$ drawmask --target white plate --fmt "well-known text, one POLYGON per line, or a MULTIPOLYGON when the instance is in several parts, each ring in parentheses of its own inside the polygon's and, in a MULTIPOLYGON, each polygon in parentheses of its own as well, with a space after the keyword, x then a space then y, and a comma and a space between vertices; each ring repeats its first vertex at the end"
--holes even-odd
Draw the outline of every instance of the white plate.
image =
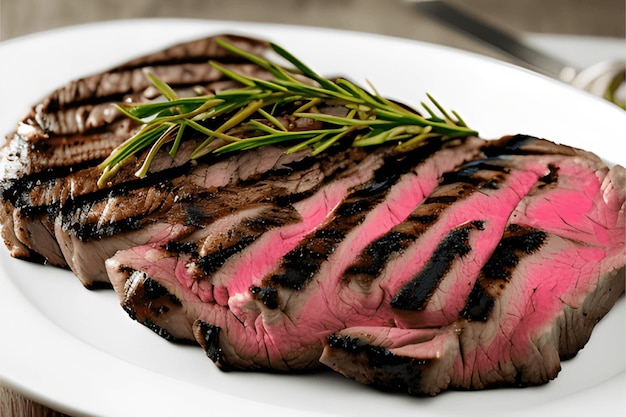
MULTIPOLYGON (((624 299, 599 323, 588 344, 575 359, 565 362, 558 378, 545 386, 523 389, 506 389, 475 392, 448 392, 434 398, 412 398, 402 395, 385 394, 331 373, 312 375, 278 375, 255 373, 221 373, 198 347, 172 345, 127 317, 112 291, 87 291, 69 272, 10 259, 5 250, 0 250, 0 382, 55 408, 75 414, 123 416, 151 415, 242 414, 305 416, 310 415, 379 416, 381 412, 396 416, 469 416, 558 413, 608 415, 624 409, 626 320, 624 299)), ((71 79, 105 69, 124 60, 176 42, 210 34, 233 32, 267 38, 282 44, 323 74, 342 74, 360 82, 370 79, 382 94, 418 105, 428 90, 445 106, 456 110, 487 139, 510 133, 528 133, 591 150, 624 166, 626 155, 619 152, 626 126, 626 114, 598 99, 524 70, 467 53, 413 41, 366 34, 298 27, 191 20, 143 20, 111 22, 52 31, 3 43, 0 48, 0 132, 8 133, 31 105, 54 88, 71 79)))

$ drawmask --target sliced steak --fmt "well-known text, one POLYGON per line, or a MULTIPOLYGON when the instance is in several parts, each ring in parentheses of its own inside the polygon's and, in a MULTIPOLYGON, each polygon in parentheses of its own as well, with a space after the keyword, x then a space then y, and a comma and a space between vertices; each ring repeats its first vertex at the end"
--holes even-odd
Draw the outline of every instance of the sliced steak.
MULTIPOLYGON (((397 169, 383 185, 378 174, 386 171, 385 164, 347 192, 303 233, 285 233, 292 225, 269 230, 249 245, 237 239, 225 262, 210 248, 211 258, 220 260, 209 268, 201 267, 200 247, 215 248, 221 245, 200 240, 193 250, 146 245, 119 252, 106 265, 126 312, 160 335, 171 340, 196 340, 222 369, 262 369, 285 370, 318 368, 321 362, 351 378, 389 390, 431 395, 448 388, 476 389, 504 385, 541 384, 556 376, 561 359, 569 358, 585 344, 593 326, 623 292, 624 241, 611 230, 623 228, 624 193, 624 169, 618 166, 610 170, 595 156, 533 138, 520 136, 484 143, 482 155, 471 151, 477 144, 471 140, 442 149, 403 168, 400 161, 393 162, 397 169), (564 210, 577 191, 590 201, 577 213, 606 233, 611 243, 587 238, 584 226, 575 240, 570 216, 560 215, 561 223, 547 222, 545 230, 534 227, 549 200, 553 208, 564 210), (546 303, 546 311, 532 307, 535 302, 546 303), (584 321, 579 334, 570 327, 584 321), (602 307, 592 304, 601 297, 602 307)), ((302 200, 304 207, 317 197, 302 200)), ((304 224, 310 216, 301 211, 304 224)))
MULTIPOLYGON (((280 145, 189 161, 189 154, 206 138, 188 128, 180 151, 172 158, 165 149, 158 152, 146 178, 136 178, 142 155, 126 163, 106 184, 98 184, 99 163, 139 127, 123 116, 112 103, 163 100, 144 74, 149 70, 174 88, 178 96, 215 92, 236 85, 205 62, 215 60, 235 71, 265 79, 266 71, 219 47, 214 38, 204 38, 142 57, 60 87, 34 107, 0 148, 0 220, 4 240, 12 256, 71 269, 86 287, 112 284, 126 313, 167 340, 198 343, 221 369, 304 370, 325 366, 368 385, 418 395, 434 395, 442 390, 534 385, 549 381, 558 374, 561 360, 574 356, 588 340, 594 326, 624 292, 626 170, 621 166, 610 167, 588 152, 520 134, 491 141, 470 137, 446 141, 428 140, 416 150, 401 154, 390 144, 367 149, 351 147, 349 135, 320 155, 305 151, 287 155, 280 145)), ((269 51, 265 41, 223 34, 228 41, 256 55, 269 51)), ((318 129, 323 122, 303 119, 290 129, 318 129)), ((331 115, 348 113, 345 107, 330 105, 319 110, 331 115)))

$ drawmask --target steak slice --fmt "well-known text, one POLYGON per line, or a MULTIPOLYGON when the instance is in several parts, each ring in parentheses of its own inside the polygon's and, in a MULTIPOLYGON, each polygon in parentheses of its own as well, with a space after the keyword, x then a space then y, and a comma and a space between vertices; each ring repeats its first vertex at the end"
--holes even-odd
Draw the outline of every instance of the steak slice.
MULTIPOLYGON (((556 377, 560 369, 560 360, 571 358, 585 345, 595 324, 605 315, 624 291, 624 269, 615 268, 616 258, 607 258, 604 249, 581 245, 554 235, 546 235, 540 249, 531 255, 524 249, 513 248, 515 239, 505 235, 496 257, 504 252, 519 253, 510 275, 505 278, 487 279, 489 271, 482 271, 480 278, 482 285, 488 285, 494 298, 470 297, 467 308, 453 323, 439 327, 408 328, 384 326, 347 328, 329 336, 320 361, 344 375, 385 390, 401 391, 416 395, 434 395, 445 389, 480 389, 502 386, 522 386, 543 384, 556 377), (486 310, 480 302, 491 305, 486 310), (489 316, 483 316, 488 309, 489 316)), ((490 263, 501 263, 500 259, 493 258, 490 263)))
POLYGON ((540 146, 541 152, 552 151, 553 155, 569 156, 561 161, 540 162, 545 156, 533 155, 531 159, 544 165, 547 171, 522 199, 509 218, 509 222, 498 244, 478 273, 469 295, 459 300, 456 293, 452 293, 458 313, 452 320, 426 329, 420 321, 418 311, 407 321, 408 311, 398 311, 397 327, 381 326, 357 326, 339 331, 328 338, 320 361, 346 376, 386 389, 433 395, 444 389, 479 389, 504 385, 521 386, 542 384, 556 377, 560 369, 560 360, 571 358, 586 344, 594 326, 624 292, 624 263, 626 247, 624 243, 624 192, 626 172, 620 165, 610 170, 592 155, 582 160, 583 154, 543 141, 535 141, 525 137, 516 137, 519 153, 534 153, 533 147, 540 146), (610 235, 611 244, 602 243, 601 238, 610 235), (595 227, 599 233, 589 233, 586 225, 595 227), (529 225, 545 225, 543 230, 529 225), (574 237, 576 225, 581 226, 574 237))

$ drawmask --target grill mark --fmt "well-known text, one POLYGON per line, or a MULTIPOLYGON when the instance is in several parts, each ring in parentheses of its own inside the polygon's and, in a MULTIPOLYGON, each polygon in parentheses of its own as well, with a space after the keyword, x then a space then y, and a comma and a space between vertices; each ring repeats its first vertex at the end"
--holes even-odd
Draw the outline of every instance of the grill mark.
MULTIPOLYGON (((315 192, 325 184, 331 181, 333 175, 338 175, 342 172, 336 172, 327 177, 314 188, 306 193, 290 194, 274 198, 275 203, 283 209, 279 210, 274 210, 266 215, 248 220, 239 228, 232 230, 228 240, 234 240, 233 235, 239 239, 232 243, 220 244, 217 250, 199 257, 197 261, 199 267, 208 275, 215 273, 230 258, 243 250, 269 229, 281 225, 287 225, 300 219, 291 206, 292 202, 298 201, 315 192)), ((316 270, 312 262, 305 261, 324 250, 317 248, 313 248, 314 244, 309 240, 309 248, 303 248, 300 252, 286 255, 287 265, 298 267, 299 262, 306 262, 307 268, 300 268, 304 271, 299 273, 297 278, 293 273, 286 274, 283 278, 290 288, 297 285, 296 283, 303 274, 314 274, 316 270), (307 256, 306 251, 312 251, 307 256)), ((329 231, 318 230, 315 235, 316 238, 329 241, 333 240, 337 243, 343 239, 344 235, 340 233, 333 233, 329 231)), ((315 164, 307 163, 298 163, 294 166, 307 169, 313 168, 315 164)), ((337 171, 344 171, 339 167, 337 171)))
POLYGON ((181 253, 192 254, 197 253, 198 247, 198 242, 190 242, 186 241, 184 242, 174 241, 170 241, 162 246, 166 251, 176 253, 181 253))
POLYGON ((251 286, 249 290, 253 297, 255 299, 260 301, 270 309, 275 309, 279 307, 278 292, 276 288, 268 287, 251 286))
MULTIPOLYGON (((50 135, 64 135, 89 132, 125 117, 112 104, 122 102, 132 102, 137 103, 146 102, 159 95, 141 68, 128 71, 112 72, 100 75, 97 80, 82 79, 72 83, 64 89, 56 91, 58 98, 51 98, 44 104, 35 108, 29 124, 35 124, 50 135), (86 91, 75 91, 82 88, 86 91)), ((189 96, 193 88, 197 87, 204 91, 209 92, 218 88, 220 84, 232 81, 220 72, 204 63, 200 64, 186 62, 168 66, 151 67, 151 71, 176 91, 180 97, 189 96)), ((250 64, 230 65, 235 72, 252 73, 252 69, 259 69, 250 64)))
POLYGON ((221 364, 222 360, 222 350, 219 343, 221 328, 203 321, 199 319, 197 326, 197 333, 196 337, 204 349, 208 357, 217 364, 221 364))
POLYGON ((342 362, 351 362, 358 363, 365 368, 371 370, 374 375, 367 382, 383 390, 402 391, 415 394, 420 394, 419 387, 421 383, 423 371, 431 365, 432 359, 420 359, 396 355, 386 348, 372 345, 361 339, 333 334, 328 337, 327 342, 328 348, 344 352, 349 355, 350 359, 343 358, 342 362))
POLYGON ((350 267, 346 269, 342 279, 347 282, 357 278, 365 285, 375 280, 380 274, 387 263, 396 255, 400 254, 430 227, 448 207, 468 197, 482 188, 497 189, 510 173, 511 169, 507 167, 491 163, 489 159, 480 159, 467 162, 457 169, 443 174, 439 187, 401 223, 386 234, 368 245, 357 257, 350 267))
POLYGON ((426 205, 433 204, 450 205, 456 202, 459 198, 458 196, 454 195, 445 195, 441 196, 437 196, 429 197, 422 203, 426 205))
POLYGON ((128 275, 128 282, 132 283, 132 287, 124 290, 127 291, 132 291, 132 297, 126 296, 122 306, 132 319, 141 323, 160 336, 168 340, 173 341, 177 340, 168 330, 156 324, 152 317, 158 318, 160 316, 168 314, 173 309, 178 309, 182 308, 182 302, 159 283, 146 275, 144 272, 137 271, 128 267, 121 267, 120 272, 128 275))
MULTIPOLYGON (((147 68, 165 82, 176 90, 182 90, 189 87, 202 86, 208 89, 214 84, 231 80, 220 72, 206 63, 215 57, 208 56, 204 59, 188 58, 176 61, 164 62, 157 62, 144 66, 135 66, 116 69, 92 76, 79 79, 71 82, 67 85, 56 90, 35 110, 40 114, 52 114, 87 105, 93 105, 124 101, 129 98, 134 101, 141 100, 141 96, 153 85, 143 72, 147 68)), ((246 73, 264 73, 264 71, 242 59, 216 59, 222 64, 229 67, 237 72, 246 73)))
POLYGON ((559 176, 558 174, 559 168, 553 164, 548 164, 549 173, 543 177, 539 178, 538 182, 541 183, 536 186, 540 189, 545 189, 551 187, 556 187, 558 183, 559 176))
POLYGON ((469 246, 469 238, 471 230, 483 230, 483 223, 480 221, 476 221, 469 225, 458 228, 448 233, 440 242, 432 256, 422 270, 410 281, 401 288, 393 297, 390 302, 391 307, 399 309, 419 311, 423 309, 426 303, 437 287, 439 283, 450 269, 454 260, 465 256, 471 249, 469 246))
POLYGON ((491 188, 497 187, 497 183, 498 175, 494 175, 494 179, 491 183, 476 175, 483 171, 487 171, 502 174, 507 174, 511 171, 508 167, 489 163, 489 159, 482 159, 478 160, 472 161, 466 163, 457 170, 445 173, 442 178, 441 185, 452 184, 459 183, 474 187, 482 187, 487 186, 491 188))
MULTIPOLYGON (((205 62, 210 58, 218 59, 225 62, 247 62, 238 55, 222 48, 215 41, 216 37, 208 37, 181 43, 128 61, 111 69, 113 71, 171 62, 174 63, 193 59, 197 59, 205 62)), ((250 52, 261 54, 268 50, 268 45, 266 41, 259 39, 230 34, 223 34, 218 37, 225 39, 241 48, 250 52)))
POLYGON ((434 143, 424 148, 420 148, 420 152, 415 151, 402 155, 391 155, 386 157, 382 166, 375 170, 373 178, 364 184, 355 187, 341 205, 336 209, 334 220, 307 238, 296 248, 288 253, 285 257, 279 273, 273 274, 265 281, 268 286, 278 286, 297 291, 302 290, 312 279, 319 270, 323 262, 327 260, 348 233, 362 222, 372 208, 384 201, 391 187, 399 181, 402 176, 418 165, 434 151, 440 145, 434 143))
POLYGON ((283 272, 271 275, 267 281, 267 285, 274 285, 294 290, 299 291, 309 282, 318 271, 321 263, 326 260, 329 254, 332 253, 337 244, 342 240, 343 236, 337 238, 338 234, 334 235, 319 235, 304 239, 304 243, 292 250, 284 256, 281 268, 283 272))
POLYGON ((144 178, 133 177, 113 188, 97 188, 95 182, 101 172, 95 167, 90 167, 80 170, 80 165, 58 169, 48 170, 44 173, 28 176, 14 182, 10 188, 4 190, 3 196, 17 208, 21 209, 27 216, 35 216, 47 213, 58 213, 62 205, 65 214, 77 209, 86 205, 92 205, 110 198, 125 196, 143 189, 147 190, 153 187, 162 188, 168 183, 189 173, 194 164, 188 163, 183 164, 152 173, 144 178), (88 189, 85 194, 71 195, 71 181, 81 184, 86 180, 93 184, 93 189, 88 189), (67 173, 69 178, 67 180, 58 174, 63 171, 67 173), (71 175, 78 170, 82 171, 75 175, 71 175), (59 192, 55 194, 56 188, 60 188, 59 192))
POLYGON ((540 156, 551 155, 574 156, 580 152, 574 148, 569 147, 552 143, 542 139, 522 134, 518 134, 512 136, 504 137, 497 141, 485 144, 482 148, 482 152, 489 157, 497 157, 503 155, 538 155, 540 156))
POLYGON ((536 153, 523 149, 524 146, 531 144, 537 139, 527 135, 522 135, 518 134, 510 137, 504 140, 500 140, 494 147, 489 144, 483 147, 483 152, 488 156, 495 156, 502 155, 504 150, 508 155, 527 155, 536 153))
POLYGON ((414 235, 391 231, 368 245, 364 250, 357 261, 350 266, 345 272, 342 279, 347 282, 351 279, 353 275, 369 275, 372 281, 378 276, 393 254, 401 254, 415 239, 414 235))
POLYGON ((482 269, 461 313, 461 317, 471 321, 486 321, 492 311, 495 301, 505 289, 510 280, 514 269, 525 256, 535 253, 543 244, 546 238, 546 233, 536 229, 512 224, 507 227, 502 239, 487 262, 482 269))
POLYGON ((242 238, 230 246, 224 247, 220 246, 216 251, 204 256, 200 256, 196 261, 196 264, 208 275, 212 274, 222 267, 225 262, 232 256, 238 253, 255 241, 258 236, 243 236, 242 238))
MULTIPOLYGON (((138 229, 145 224, 145 218, 157 212, 170 210, 175 200, 175 195, 171 192, 172 188, 168 180, 156 183, 147 189, 122 186, 114 190, 102 190, 106 198, 100 199, 88 199, 88 194, 76 199, 71 205, 67 203, 58 209, 54 206, 48 206, 46 210, 48 215, 55 213, 60 217, 63 231, 70 232, 81 240, 85 241, 96 238, 100 238, 138 229), (102 214, 108 210, 107 206, 114 203, 118 208, 120 204, 115 198, 123 194, 126 199, 121 202, 128 200, 134 201, 133 209, 137 207, 137 201, 150 203, 143 212, 129 211, 129 215, 118 219, 110 219, 103 222, 102 214), (105 206, 94 221, 85 220, 94 212, 98 212, 100 203, 105 206), (149 194, 151 199, 146 199, 149 194)), ((25 210, 29 216, 33 216, 35 210, 46 206, 39 206, 25 210)), ((115 214, 123 214, 121 210, 116 210, 115 214)))
MULTIPOLYGON (((341 175, 354 165, 359 163, 366 154, 361 152, 348 164, 335 164, 336 160, 345 159, 344 152, 353 152, 345 149, 329 155, 328 159, 304 158, 314 159, 316 163, 298 165, 315 171, 319 164, 330 167, 331 175, 324 177, 305 192, 290 194, 287 188, 280 187, 281 180, 285 181, 284 177, 277 172, 283 170, 281 165, 267 171, 264 181, 255 181, 255 187, 248 187, 242 195, 241 190, 245 187, 242 180, 225 186, 216 194, 194 185, 187 186, 185 182, 185 174, 191 173, 192 163, 186 163, 180 166, 156 172, 142 179, 126 182, 112 189, 104 189, 78 196, 66 201, 61 212, 64 230, 70 231, 83 240, 113 235, 122 231, 136 230, 144 224, 148 215, 153 215, 159 218, 177 218, 185 224, 200 227, 226 214, 236 211, 243 205, 264 201, 275 202, 280 206, 287 208, 293 203, 317 191, 320 187, 341 175), (149 195, 156 191, 160 192, 164 201, 147 212, 137 213, 127 210, 128 216, 118 221, 108 222, 103 227, 99 219, 94 222, 85 221, 86 216, 80 213, 95 213, 98 206, 103 207, 113 200, 120 199, 111 203, 119 205, 127 201, 144 201, 143 195, 149 195), (202 206, 186 199, 185 195, 194 196, 195 200, 204 202, 202 206), (174 195, 183 196, 174 200, 174 195), (180 186, 174 184, 183 182, 180 186)), ((32 216, 57 212, 57 205, 47 206, 28 205, 24 203, 25 215, 32 216)), ((308 174, 303 171, 302 178, 308 174)), ((132 202, 128 207, 135 207, 132 202)))

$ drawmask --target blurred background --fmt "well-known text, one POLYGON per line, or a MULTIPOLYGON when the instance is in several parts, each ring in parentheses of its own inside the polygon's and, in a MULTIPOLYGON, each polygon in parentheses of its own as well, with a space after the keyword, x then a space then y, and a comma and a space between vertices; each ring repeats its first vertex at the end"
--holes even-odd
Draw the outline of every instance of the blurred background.
MULTIPOLYGON (((341 28, 437 41, 448 32, 419 17, 407 3, 400 0, 143 0, 0 0, 0 39, 4 40, 30 33, 67 25, 123 18, 154 17, 181 17, 286 23, 341 28)), ((478 13, 514 31, 625 37, 625 0, 458 0, 453 2, 467 7, 478 13)))
MULTIPOLYGON (((382 34, 430 42, 467 50, 513 62, 510 58, 487 45, 417 12, 411 4, 402 0, 0 0, 0 48, 3 42, 34 33, 66 26, 118 19, 164 17, 266 22, 345 29, 382 34)), ((576 42, 583 42, 594 55, 588 57, 590 61, 600 58, 607 41, 615 52, 616 44, 622 58, 626 57, 626 1, 619 0, 449 0, 454 4, 508 31, 530 41, 535 45, 557 55, 579 55, 576 42)), ((5 387, 0 387, 0 416, 61 416, 61 414, 40 405, 5 387)))
MULTIPOLYGON (((0 42, 29 34, 66 26, 119 19, 165 17, 264 22, 335 28, 375 33, 425 41, 471 51, 519 64, 520 62, 467 35, 418 12, 411 2, 402 0, 105 0, 0 0, 0 42)), ((606 58, 615 58, 616 45, 620 59, 626 57, 626 0, 447 0, 452 4, 498 27, 526 39, 534 46, 548 51, 572 66, 570 58, 573 53, 577 59, 575 65, 588 66, 606 58), (575 41, 585 42, 585 56, 577 56, 575 41), (611 48, 611 56, 604 56, 607 45, 611 48)))

